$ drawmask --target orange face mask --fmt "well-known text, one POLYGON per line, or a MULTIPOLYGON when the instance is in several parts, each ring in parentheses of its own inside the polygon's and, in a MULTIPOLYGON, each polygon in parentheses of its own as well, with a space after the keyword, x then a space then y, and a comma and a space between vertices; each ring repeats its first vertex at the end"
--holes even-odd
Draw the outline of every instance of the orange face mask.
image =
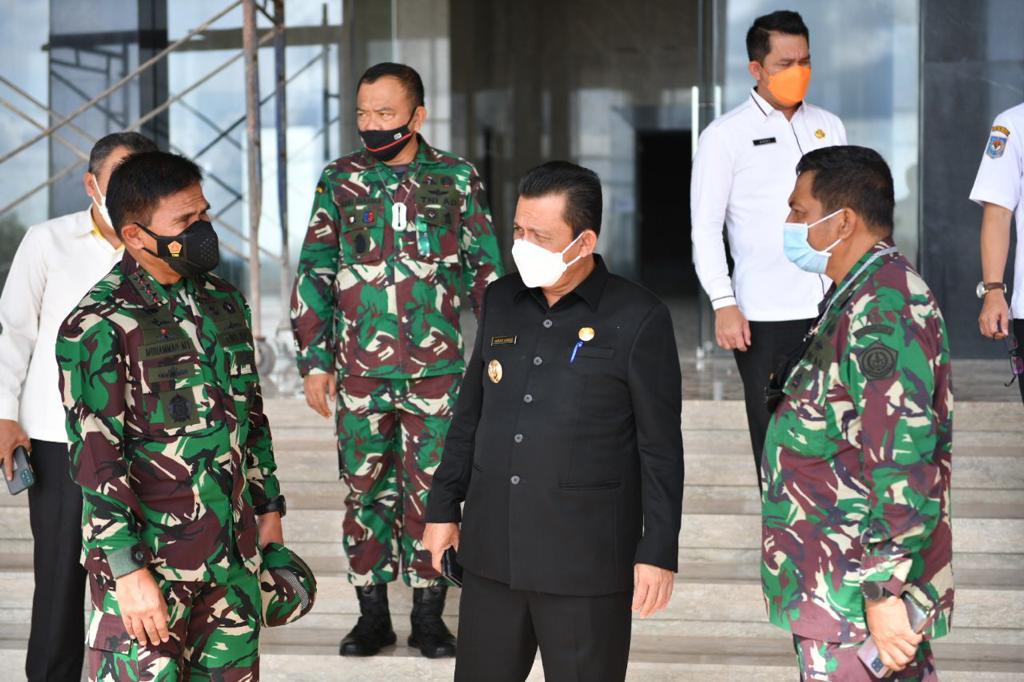
POLYGON ((795 65, 768 77, 768 89, 772 95, 782 106, 790 107, 802 102, 806 94, 811 76, 811 70, 809 66, 795 65))

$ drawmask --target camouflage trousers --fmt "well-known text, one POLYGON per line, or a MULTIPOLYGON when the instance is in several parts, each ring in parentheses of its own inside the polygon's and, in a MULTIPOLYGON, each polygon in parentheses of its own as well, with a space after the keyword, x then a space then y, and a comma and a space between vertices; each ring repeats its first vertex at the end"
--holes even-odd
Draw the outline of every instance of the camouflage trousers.
POLYGON ((88 634, 88 667, 90 680, 128 681, 215 680, 238 682, 259 679, 259 646, 261 596, 258 576, 250 573, 239 564, 229 569, 225 579, 219 583, 172 581, 156 578, 168 606, 170 639, 165 643, 143 646, 129 637, 121 619, 113 582, 90 575, 89 580, 93 607, 88 634))
POLYGON ((435 470, 439 464, 461 378, 457 373, 421 379, 381 379, 346 375, 339 379, 337 425, 340 477, 347 487, 343 528, 344 544, 349 563, 349 583, 359 586, 392 582, 401 574, 404 582, 413 587, 427 587, 440 582, 440 576, 431 566, 430 555, 422 546, 426 500, 435 470))
MULTIPOLYGON (((794 645, 802 680, 806 682, 876 682, 877 680, 858 656, 861 642, 845 643, 827 642, 794 636, 794 645)), ((902 671, 893 673, 885 679, 923 682, 939 682, 929 641, 922 641, 917 650, 915 659, 902 671)))

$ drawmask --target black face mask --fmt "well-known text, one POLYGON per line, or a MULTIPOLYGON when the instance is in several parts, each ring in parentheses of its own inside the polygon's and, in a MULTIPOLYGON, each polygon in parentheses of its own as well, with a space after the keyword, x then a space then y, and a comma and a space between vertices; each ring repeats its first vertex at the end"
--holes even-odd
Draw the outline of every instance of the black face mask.
POLYGON ((361 131, 360 135, 366 149, 373 157, 382 162, 390 161, 394 158, 403 150, 414 135, 408 128, 415 114, 415 110, 406 125, 388 131, 376 130, 361 131))
POLYGON ((150 231, 146 226, 136 222, 139 227, 156 240, 157 246, 156 253, 145 247, 144 250, 166 262, 170 267, 183 277, 188 278, 204 274, 214 269, 219 263, 219 240, 210 222, 198 219, 177 236, 171 237, 158 235, 150 231))

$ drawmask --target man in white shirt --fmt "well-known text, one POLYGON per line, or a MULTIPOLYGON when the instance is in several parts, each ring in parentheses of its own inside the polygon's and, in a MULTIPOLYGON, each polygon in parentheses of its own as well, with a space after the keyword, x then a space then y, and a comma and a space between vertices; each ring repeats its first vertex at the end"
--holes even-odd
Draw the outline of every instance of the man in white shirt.
POLYGON ((715 310, 716 342, 724 349, 733 350, 744 387, 747 418, 759 481, 761 454, 770 415, 765 405, 765 390, 770 373, 798 345, 818 311, 818 305, 830 283, 825 276, 802 271, 784 256, 783 227, 789 211, 787 202, 796 178, 796 166, 803 154, 822 147, 847 144, 845 129, 837 116, 803 101, 810 78, 809 32, 798 12, 779 11, 756 19, 746 37, 750 73, 757 83, 742 104, 712 122, 701 134, 691 177, 691 215, 694 262, 698 277, 715 310), (730 278, 722 226, 726 227, 734 269, 730 278))
MULTIPOLYGON (((1024 140, 1024 102, 998 115, 988 136, 985 150, 970 198, 983 207, 981 234, 982 281, 978 283, 977 294, 983 301, 979 322, 980 331, 986 337, 1004 340, 1011 331, 1014 338, 1010 344, 1016 342, 1017 364, 1022 362, 1020 345, 1024 336, 1024 215, 1024 140), (1012 305, 1007 306, 1004 273, 1009 252, 1011 220, 1015 220, 1017 237, 1012 298, 1012 305)), ((1017 381, 1024 401, 1024 377, 1018 376, 1017 381)))
POLYGON ((61 323, 91 288, 120 261, 124 250, 109 221, 104 198, 111 171, 129 154, 157 150, 153 142, 135 132, 108 134, 94 144, 83 180, 85 191, 92 201, 90 208, 35 225, 27 231, 17 250, 0 299, 0 467, 6 480, 12 477, 13 450, 20 445, 29 450, 37 482, 28 489, 34 556, 35 587, 25 675, 30 680, 80 680, 83 659, 85 570, 80 566, 82 491, 70 478, 64 412, 55 355, 56 336, 61 323))

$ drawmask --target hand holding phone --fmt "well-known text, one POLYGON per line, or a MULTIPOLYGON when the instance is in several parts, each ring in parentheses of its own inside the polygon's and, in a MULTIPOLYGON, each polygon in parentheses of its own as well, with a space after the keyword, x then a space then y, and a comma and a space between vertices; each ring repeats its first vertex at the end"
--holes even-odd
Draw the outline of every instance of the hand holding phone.
MULTIPOLYGON (((858 656, 868 669, 875 677, 880 679, 888 677, 892 672, 882 661, 878 647, 870 635, 862 644, 858 651, 858 656)), ((915 634, 920 634, 929 627, 934 617, 934 613, 930 614, 907 593, 903 593, 901 598, 906 608, 910 626, 915 634)))
POLYGON ((444 551, 441 561, 441 570, 442 576, 458 587, 462 586, 463 571, 462 567, 457 560, 457 553, 454 547, 449 547, 444 551))
POLYGON ((23 446, 19 446, 14 449, 12 455, 14 476, 11 480, 6 480, 9 493, 13 495, 21 492, 32 486, 35 482, 34 472, 31 466, 28 452, 23 446))

